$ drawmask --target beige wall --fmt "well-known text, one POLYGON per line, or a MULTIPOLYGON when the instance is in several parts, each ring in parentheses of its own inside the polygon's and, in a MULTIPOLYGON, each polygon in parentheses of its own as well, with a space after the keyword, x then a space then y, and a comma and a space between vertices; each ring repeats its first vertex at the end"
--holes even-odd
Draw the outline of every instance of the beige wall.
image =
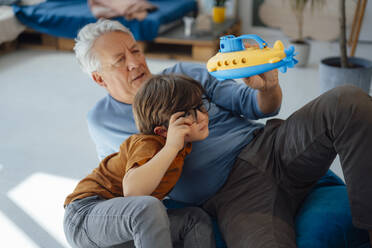
MULTIPOLYGON (((239 0, 239 16, 242 22, 242 33, 253 33, 251 32, 256 30, 252 27, 252 0, 239 0)), ((372 27, 371 29, 372 21, 372 1, 368 1, 368 2, 363 22, 363 24, 360 35, 360 40, 363 41, 372 42, 372 27)), ((278 31, 274 31, 272 32, 276 32, 278 31)))
POLYGON ((252 0, 239 0, 239 11, 238 9, 240 19, 242 23, 242 34, 249 33, 249 32, 252 25, 252 0))
POLYGON ((372 21, 372 1, 368 1, 365 14, 363 21, 363 25, 361 30, 360 39, 360 40, 365 41, 372 41, 372 27, 371 29, 372 21))

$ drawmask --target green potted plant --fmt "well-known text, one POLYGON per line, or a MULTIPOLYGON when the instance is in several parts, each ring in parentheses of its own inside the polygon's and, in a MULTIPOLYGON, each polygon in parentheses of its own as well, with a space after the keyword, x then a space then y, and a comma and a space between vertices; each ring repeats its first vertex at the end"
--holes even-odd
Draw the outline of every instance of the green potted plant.
POLYGON ((212 11, 212 18, 215 23, 220 23, 224 22, 225 18, 225 4, 226 0, 214 0, 214 5, 212 11))
POLYGON ((372 61, 363 58, 351 57, 347 57, 346 32, 346 27, 345 0, 339 0, 339 10, 340 16, 339 21, 340 36, 339 40, 340 52, 340 57, 334 57, 326 58, 322 60, 319 67, 320 83, 321 92, 324 92, 337 86, 347 84, 352 84, 357 86, 369 93, 372 75, 372 61))
POLYGON ((300 62, 295 66, 307 66, 310 50, 310 45, 308 41, 306 41, 303 33, 304 17, 304 11, 306 7, 310 2, 311 6, 311 10, 314 11, 315 8, 321 8, 324 4, 325 0, 289 0, 292 12, 293 12, 296 18, 297 26, 297 37, 289 42, 294 46, 297 53, 296 59, 300 62))

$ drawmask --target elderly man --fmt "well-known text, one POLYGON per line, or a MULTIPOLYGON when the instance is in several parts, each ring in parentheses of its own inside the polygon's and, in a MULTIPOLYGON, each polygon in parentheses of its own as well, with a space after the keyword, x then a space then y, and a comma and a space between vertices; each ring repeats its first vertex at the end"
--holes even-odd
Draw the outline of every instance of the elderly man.
MULTIPOLYGON (((336 155, 339 154, 348 189, 354 225, 363 229, 372 230, 372 179, 372 154, 369 150, 372 146, 372 98, 356 87, 348 86, 340 87, 330 91, 304 106, 285 121, 277 119, 269 120, 265 126, 251 121, 261 118, 272 116, 278 113, 282 99, 282 92, 278 80, 277 71, 267 72, 261 75, 244 79, 245 84, 238 84, 232 80, 219 81, 210 75, 203 66, 189 63, 180 63, 164 70, 163 74, 182 74, 192 77, 201 83, 211 100, 210 117, 210 136, 205 140, 194 144, 192 151, 185 161, 185 165, 180 179, 169 195, 174 200, 200 206, 217 219, 224 239, 229 248, 253 247, 269 248, 280 247, 296 247, 294 227, 294 216, 301 203, 318 179, 326 173, 336 155)), ((83 69, 92 77, 94 81, 107 90, 109 94, 97 103, 88 114, 88 122, 90 133, 96 145, 99 159, 117 151, 123 140, 137 132, 131 108, 133 98, 141 84, 151 76, 143 54, 130 32, 118 22, 105 20, 85 26, 79 33, 75 49, 76 55, 83 69)))

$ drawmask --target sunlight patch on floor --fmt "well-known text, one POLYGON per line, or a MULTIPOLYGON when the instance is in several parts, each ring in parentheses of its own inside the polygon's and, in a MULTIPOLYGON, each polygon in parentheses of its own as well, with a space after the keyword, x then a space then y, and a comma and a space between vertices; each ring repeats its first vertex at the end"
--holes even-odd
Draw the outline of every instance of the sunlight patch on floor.
POLYGON ((1 246, 5 244, 9 247, 14 247, 33 248, 37 248, 38 246, 20 229, 10 220, 1 212, 0 213, 0 223, 1 242, 1 246))
MULTIPOLYGON (((64 212, 63 203, 67 195, 72 192, 78 181, 58 176, 42 173, 34 173, 20 184, 8 193, 8 197, 21 208, 36 222, 47 232, 60 243, 65 247, 69 247, 69 246, 64 236, 63 227, 63 218, 64 212)), ((16 247, 30 247, 28 246, 17 246, 16 247)))

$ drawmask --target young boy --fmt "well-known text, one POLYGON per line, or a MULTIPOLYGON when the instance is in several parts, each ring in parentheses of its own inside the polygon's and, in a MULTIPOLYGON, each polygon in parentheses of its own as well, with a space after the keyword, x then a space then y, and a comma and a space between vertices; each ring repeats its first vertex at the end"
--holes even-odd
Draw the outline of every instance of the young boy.
POLYGON ((120 151, 106 157, 92 173, 79 182, 73 193, 67 197, 64 204, 65 208, 64 228, 67 240, 74 247, 109 247, 126 243, 133 240, 135 247, 167 248, 183 242, 183 247, 202 248, 215 247, 215 243, 210 218, 202 209, 193 207, 173 210, 166 210, 160 201, 171 191, 181 174, 185 156, 191 151, 191 142, 205 139, 209 135, 207 106, 209 102, 203 99, 204 91, 200 84, 192 79, 183 76, 168 75, 153 77, 139 89, 134 100, 133 109, 137 127, 140 133, 129 137, 120 147, 120 151))

